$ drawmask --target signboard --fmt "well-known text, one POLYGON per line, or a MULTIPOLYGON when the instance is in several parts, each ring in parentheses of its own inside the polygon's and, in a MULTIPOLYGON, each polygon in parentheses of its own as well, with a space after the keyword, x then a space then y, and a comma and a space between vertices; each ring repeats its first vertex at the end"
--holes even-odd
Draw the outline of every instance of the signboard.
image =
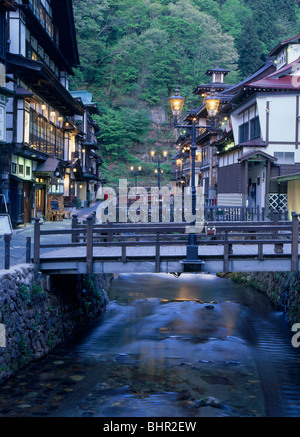
POLYGON ((0 213, 0 236, 4 236, 6 234, 12 234, 12 228, 9 215, 3 214, 2 216, 0 213))
POLYGON ((280 51, 277 57, 277 70, 284 66, 287 62, 287 48, 285 47, 284 49, 280 51))

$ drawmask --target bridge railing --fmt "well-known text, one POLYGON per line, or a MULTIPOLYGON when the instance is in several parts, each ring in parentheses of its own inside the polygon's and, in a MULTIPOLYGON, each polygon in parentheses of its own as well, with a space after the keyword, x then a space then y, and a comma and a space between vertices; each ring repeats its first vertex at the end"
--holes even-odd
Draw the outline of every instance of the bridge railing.
MULTIPOLYGON (((219 206, 204 206, 203 212, 205 221, 214 221, 218 222, 223 221, 236 222, 251 221, 255 222, 266 221, 268 222, 273 220, 273 214, 278 215, 280 221, 284 221, 288 220, 288 210, 267 210, 264 207, 228 206, 217 205, 219 206)), ((183 205, 177 209, 172 205, 165 204, 163 207, 161 199, 158 206, 152 206, 151 202, 145 203, 136 210, 135 214, 142 214, 149 223, 154 221, 162 223, 163 222, 175 222, 175 219, 179 217, 181 222, 186 223, 186 212, 183 205)), ((116 204, 115 211, 114 222, 119 223, 121 218, 125 216, 129 218, 129 207, 121 207, 116 204)), ((122 219, 121 222, 125 222, 122 219)))
MULTIPOLYGON (((92 215, 83 223, 78 222, 78 218, 74 215, 71 229, 65 230, 41 230, 39 220, 35 220, 34 235, 34 248, 33 261, 39 269, 41 250, 47 249, 56 249, 78 247, 86 247, 86 273, 93 273, 94 247, 117 247, 121 248, 120 260, 125 263, 129 257, 127 248, 134 246, 151 246, 155 248, 154 253, 156 272, 160 272, 160 263, 162 256, 161 247, 166 246, 186 246, 188 242, 188 235, 185 223, 131 223, 121 224, 115 223, 97 224, 92 215), (41 243, 41 236, 54 235, 69 235, 69 242, 47 243, 41 243)), ((289 254, 283 255, 291 258, 291 271, 298 271, 299 247, 299 224, 298 215, 293 213, 291 222, 279 222, 278 216, 274 215, 273 222, 241 222, 233 224, 228 222, 220 222, 213 227, 214 222, 207 222, 202 232, 197 235, 197 243, 200 247, 201 254, 201 245, 223 246, 223 271, 227 273, 230 259, 234 257, 234 245, 257 245, 257 252, 254 256, 259 260, 263 260, 265 256, 264 251, 264 245, 273 245, 275 255, 284 254, 284 245, 290 245, 291 249, 289 254), (208 229, 214 231, 208 233, 208 229)))

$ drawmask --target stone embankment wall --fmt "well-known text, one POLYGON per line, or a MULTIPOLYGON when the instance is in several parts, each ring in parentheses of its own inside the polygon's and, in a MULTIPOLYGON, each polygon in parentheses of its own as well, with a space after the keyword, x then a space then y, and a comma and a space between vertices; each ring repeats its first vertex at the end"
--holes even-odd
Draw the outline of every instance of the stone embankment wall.
POLYGON ((104 312, 108 301, 107 292, 110 286, 111 275, 86 275, 46 276, 37 271, 33 265, 24 264, 13 267, 9 270, 0 270, 0 383, 29 363, 40 358, 48 353, 61 343, 86 327, 96 317, 104 312))
POLYGON ((225 276, 237 282, 252 286, 267 296, 276 309, 283 312, 286 316, 289 324, 300 323, 300 273, 284 272, 253 272, 251 273, 231 273, 225 276))

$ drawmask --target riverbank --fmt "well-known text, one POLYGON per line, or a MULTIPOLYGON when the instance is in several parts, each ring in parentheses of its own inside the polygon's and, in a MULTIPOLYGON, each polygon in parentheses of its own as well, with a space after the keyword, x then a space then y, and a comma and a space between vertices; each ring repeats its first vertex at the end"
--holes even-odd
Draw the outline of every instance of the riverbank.
POLYGON ((254 287, 258 291, 267 296, 271 303, 277 310, 282 311, 285 315, 289 324, 291 325, 300 321, 300 273, 286 272, 257 272, 243 273, 235 272, 226 274, 219 273, 218 276, 228 278, 238 283, 254 287))
POLYGON ((107 292, 110 286, 111 275, 68 275, 50 276, 44 275, 37 271, 32 264, 20 264, 8 270, 0 270, 0 384, 8 378, 30 363, 37 360, 51 352, 55 347, 84 329, 98 316, 104 312, 108 301, 107 292))

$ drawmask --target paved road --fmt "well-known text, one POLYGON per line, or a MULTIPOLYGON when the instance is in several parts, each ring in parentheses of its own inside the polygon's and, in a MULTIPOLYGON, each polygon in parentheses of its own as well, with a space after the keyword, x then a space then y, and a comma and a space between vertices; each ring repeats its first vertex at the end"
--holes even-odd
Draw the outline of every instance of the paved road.
MULTIPOLYGON (((10 262, 11 266, 22 263, 26 263, 26 238, 31 236, 32 247, 33 249, 33 232, 34 228, 32 224, 28 224, 26 225, 22 225, 13 230, 13 233, 11 241, 11 260, 10 262)), ((71 228, 71 219, 65 219, 60 222, 46 222, 42 224, 41 229, 45 230, 54 229, 64 229, 71 228)), ((80 221, 86 219, 90 215, 92 211, 96 210, 98 203, 88 208, 83 208, 79 210, 74 210, 74 214, 77 214, 80 221)), ((4 268, 4 240, 3 236, 0 236, 0 270, 4 268)), ((56 235, 52 236, 47 236, 47 242, 52 243, 57 242, 57 236, 56 235)))

